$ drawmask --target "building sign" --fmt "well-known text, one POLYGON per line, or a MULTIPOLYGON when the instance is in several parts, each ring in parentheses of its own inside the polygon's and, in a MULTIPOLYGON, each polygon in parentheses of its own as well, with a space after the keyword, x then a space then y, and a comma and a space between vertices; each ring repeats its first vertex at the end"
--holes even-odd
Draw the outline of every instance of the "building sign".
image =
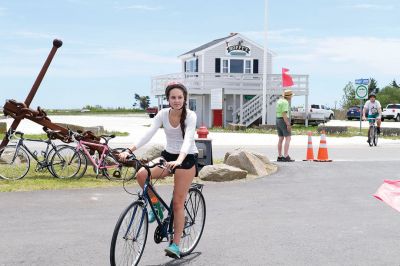
POLYGON ((226 47, 226 53, 229 55, 233 55, 250 56, 251 51, 250 47, 243 45, 243 41, 242 40, 237 43, 239 44, 234 45, 230 45, 226 47))

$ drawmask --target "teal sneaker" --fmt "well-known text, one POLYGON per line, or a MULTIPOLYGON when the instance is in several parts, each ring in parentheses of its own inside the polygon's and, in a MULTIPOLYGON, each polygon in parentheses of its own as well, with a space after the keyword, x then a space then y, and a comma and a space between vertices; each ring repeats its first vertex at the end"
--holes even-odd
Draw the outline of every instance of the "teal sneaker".
POLYGON ((165 249, 166 255, 167 256, 174 258, 178 258, 179 260, 180 256, 180 253, 179 246, 174 243, 171 244, 165 249))
MULTIPOLYGON (((156 213, 160 220, 162 220, 164 218, 163 214, 164 208, 160 202, 158 202, 153 205, 155 209, 156 213)), ((155 215, 151 208, 150 207, 148 218, 149 216, 149 223, 153 223, 156 219, 155 215)))

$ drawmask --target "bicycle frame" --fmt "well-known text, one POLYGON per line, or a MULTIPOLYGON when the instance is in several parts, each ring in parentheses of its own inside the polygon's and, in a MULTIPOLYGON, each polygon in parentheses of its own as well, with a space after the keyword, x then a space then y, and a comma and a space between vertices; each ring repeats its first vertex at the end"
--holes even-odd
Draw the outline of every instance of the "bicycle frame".
MULTIPOLYGON (((37 142, 46 143, 46 150, 41 154, 47 155, 51 146, 54 150, 56 147, 56 145, 50 140, 44 140, 24 139, 19 139, 16 145, 16 155, 21 146, 22 147, 23 147, 34 160, 39 164, 41 168, 44 168, 48 166, 47 162, 45 159, 42 161, 40 161, 37 155, 33 152, 25 145, 24 141, 37 142)), ((14 156, 13 161, 15 158, 14 156)))
POLYGON ((106 168, 106 169, 115 167, 117 164, 102 166, 102 163, 106 154, 110 149, 109 149, 108 145, 104 144, 99 144, 91 142, 88 142, 80 140, 76 148, 76 151, 82 151, 84 152, 86 156, 96 168, 97 173, 98 175, 98 170, 100 170, 106 168), (98 162, 97 162, 93 159, 85 145, 91 146, 94 147, 102 148, 102 151, 100 156, 98 162))

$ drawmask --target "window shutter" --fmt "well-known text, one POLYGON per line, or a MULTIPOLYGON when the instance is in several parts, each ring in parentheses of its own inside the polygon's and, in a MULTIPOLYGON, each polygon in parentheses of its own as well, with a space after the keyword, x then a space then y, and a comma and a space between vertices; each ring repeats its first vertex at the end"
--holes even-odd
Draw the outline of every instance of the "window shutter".
POLYGON ((258 59, 254 59, 253 62, 253 72, 254 74, 258 74, 259 72, 259 67, 258 69, 259 61, 258 59))
POLYGON ((196 58, 195 67, 195 71, 193 72, 199 72, 198 66, 199 60, 200 59, 196 58))
POLYGON ((187 61, 185 61, 184 64, 184 72, 187 72, 187 61))
POLYGON ((221 73, 221 59, 219 58, 215 58, 215 73, 221 73))

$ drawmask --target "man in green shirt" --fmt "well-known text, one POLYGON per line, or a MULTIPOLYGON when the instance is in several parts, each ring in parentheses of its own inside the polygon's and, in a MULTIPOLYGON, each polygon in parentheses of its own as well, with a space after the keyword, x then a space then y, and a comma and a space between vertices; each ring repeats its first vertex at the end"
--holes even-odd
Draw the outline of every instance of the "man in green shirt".
POLYGON ((288 152, 291 139, 291 128, 290 111, 291 113, 290 106, 290 102, 294 93, 290 90, 285 90, 281 98, 277 101, 276 106, 276 126, 279 139, 278 144, 278 156, 277 161, 288 162, 292 162, 295 161, 289 157, 288 152), (285 139, 284 152, 282 156, 282 146, 285 139))

